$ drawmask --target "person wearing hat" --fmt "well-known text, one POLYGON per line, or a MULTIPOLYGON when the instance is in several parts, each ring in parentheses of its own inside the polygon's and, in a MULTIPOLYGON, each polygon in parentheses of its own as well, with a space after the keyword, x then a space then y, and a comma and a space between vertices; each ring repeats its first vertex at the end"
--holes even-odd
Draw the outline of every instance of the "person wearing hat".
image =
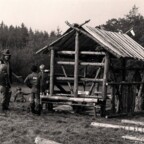
POLYGON ((49 75, 48 74, 49 70, 45 69, 45 65, 43 64, 42 64, 39 66, 40 70, 39 74, 40 78, 40 90, 41 94, 46 95, 46 92, 49 88, 49 75))
POLYGON ((9 97, 9 93, 7 92, 9 92, 10 84, 9 78, 7 72, 7 68, 5 64, 1 64, 0 67, 0 92, 2 95, 1 105, 1 109, 0 109, 2 113, 6 111, 4 110, 7 110, 8 106, 8 103, 7 105, 9 97))
MULTIPOLYGON (((12 84, 12 76, 13 76, 20 80, 20 78, 23 78, 21 76, 17 76, 16 74, 12 72, 11 63, 10 64, 11 55, 9 49, 5 49, 1 52, 2 54, 2 59, 0 61, 0 65, 5 64, 6 65, 6 69, 8 76, 8 78, 10 85, 12 84)), ((9 104, 11 96, 11 92, 12 93, 10 89, 11 86, 10 87, 6 89, 7 96, 6 101, 5 111, 6 110, 10 109, 9 108, 9 104)))

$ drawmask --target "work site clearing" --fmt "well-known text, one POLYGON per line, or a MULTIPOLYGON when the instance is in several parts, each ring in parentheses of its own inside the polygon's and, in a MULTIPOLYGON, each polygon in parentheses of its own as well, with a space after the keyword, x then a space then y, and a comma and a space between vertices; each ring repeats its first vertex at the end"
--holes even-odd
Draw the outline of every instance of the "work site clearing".
MULTIPOLYGON (((125 124, 120 121, 125 118, 142 122, 144 121, 144 117, 135 116, 118 118, 114 118, 108 119, 99 117, 99 115, 96 119, 93 115, 85 114, 81 114, 75 113, 70 109, 63 110, 59 110, 52 112, 47 112, 45 109, 40 116, 33 115, 27 111, 28 105, 29 104, 28 99, 29 96, 26 96, 27 102, 23 103, 19 102, 13 102, 13 96, 11 99, 10 107, 10 111, 7 112, 5 116, 0 116, 0 144, 34 144, 36 137, 44 138, 45 139, 54 141, 58 143, 65 144, 118 144, 139 143, 143 143, 122 138, 127 135, 135 136, 139 136, 143 134, 143 133, 122 129, 114 129, 102 127, 95 127, 91 125, 94 122, 105 123, 110 124, 127 126, 129 125, 133 126, 133 124, 125 124)), ((29 92, 29 89, 23 87, 23 91, 29 92)), ((138 127, 144 127, 142 125, 138 127)), ((12 88, 13 90, 16 88, 12 88)))

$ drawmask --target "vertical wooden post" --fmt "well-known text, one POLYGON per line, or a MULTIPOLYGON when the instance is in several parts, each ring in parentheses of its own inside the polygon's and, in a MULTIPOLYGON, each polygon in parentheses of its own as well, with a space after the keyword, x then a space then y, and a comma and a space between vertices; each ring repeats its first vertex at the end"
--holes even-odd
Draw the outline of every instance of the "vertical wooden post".
POLYGON ((108 77, 109 65, 109 55, 110 54, 106 53, 104 67, 103 83, 102 92, 103 100, 101 106, 101 116, 105 116, 106 103, 107 91, 107 86, 106 85, 108 77))
POLYGON ((52 48, 51 50, 50 53, 51 51, 50 64, 50 96, 52 96, 54 91, 54 51, 52 48))
POLYGON ((111 109, 112 113, 115 113, 116 112, 115 105, 115 86, 113 84, 112 89, 112 96, 111 105, 112 103, 111 109))
MULTIPOLYGON (((121 84, 120 91, 120 99, 121 97, 120 104, 120 110, 121 108, 120 112, 124 112, 125 109, 125 113, 127 108, 126 97, 127 99, 128 95, 126 95, 125 89, 126 91, 126 86, 122 85, 121 84)), ((122 81, 125 81, 126 76, 125 78, 126 74, 126 68, 125 70, 126 66, 126 60, 124 59, 122 59, 122 69, 123 67, 122 74, 122 81)))
POLYGON ((80 33, 76 32, 75 41, 75 60, 74 73, 74 96, 77 97, 78 95, 78 72, 79 58, 79 34, 80 33))
MULTIPOLYGON (((144 84, 142 84, 144 83, 140 84, 139 90, 135 100, 135 110, 136 112, 144 110, 142 108, 143 103, 143 99, 142 95, 144 84)), ((144 82, 144 73, 142 77, 142 82, 144 82)))
POLYGON ((104 70, 103 83, 103 87, 102 92, 103 96, 103 100, 106 100, 107 94, 107 88, 106 84, 108 76, 109 64, 109 55, 110 54, 106 53, 104 66, 104 70))

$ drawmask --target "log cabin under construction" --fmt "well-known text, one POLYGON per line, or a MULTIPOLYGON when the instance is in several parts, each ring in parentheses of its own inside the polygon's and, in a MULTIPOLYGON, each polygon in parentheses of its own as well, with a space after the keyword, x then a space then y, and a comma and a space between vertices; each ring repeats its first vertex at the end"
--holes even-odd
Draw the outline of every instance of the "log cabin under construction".
POLYGON ((50 54, 50 80, 49 95, 41 98, 42 100, 46 100, 49 102, 71 102, 74 104, 81 104, 85 105, 90 104, 94 107, 95 113, 97 105, 101 106, 100 107, 100 113, 102 117, 107 114, 106 108, 107 100, 110 100, 110 108, 112 113, 131 113, 135 111, 141 111, 143 108, 143 97, 144 69, 143 65, 144 57, 144 48, 126 34, 122 33, 108 31, 101 29, 88 26, 74 25, 67 23, 70 28, 59 38, 50 44, 39 50, 36 53, 50 54), (55 89, 55 85, 59 85, 60 93, 55 89), (64 84, 68 84, 67 85, 68 90, 61 86, 64 84), (83 89, 81 88, 83 85, 83 89))

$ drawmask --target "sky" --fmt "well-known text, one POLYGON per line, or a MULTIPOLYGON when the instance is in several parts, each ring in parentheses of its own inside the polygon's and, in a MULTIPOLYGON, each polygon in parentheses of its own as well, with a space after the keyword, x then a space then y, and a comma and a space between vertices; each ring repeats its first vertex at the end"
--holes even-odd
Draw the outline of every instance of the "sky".
POLYGON ((0 0, 0 22, 2 21, 7 25, 20 26, 22 22, 23 23, 29 28, 31 27, 33 30, 46 31, 49 33, 53 30, 57 30, 58 26, 62 32, 63 32, 69 28, 65 23, 65 21, 69 21, 71 23, 76 23, 80 24, 90 19, 90 21, 87 25, 93 26, 97 26, 101 24, 105 24, 106 22, 107 21, 113 18, 121 18, 128 14, 131 9, 135 4, 139 9, 139 13, 143 15, 144 17, 144 0, 0 0))

